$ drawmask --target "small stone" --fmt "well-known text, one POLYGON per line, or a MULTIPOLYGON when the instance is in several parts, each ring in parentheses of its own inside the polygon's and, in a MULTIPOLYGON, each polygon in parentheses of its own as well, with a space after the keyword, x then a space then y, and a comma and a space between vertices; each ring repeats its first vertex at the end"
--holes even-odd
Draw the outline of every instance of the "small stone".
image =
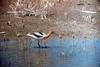
POLYGON ((64 12, 64 16, 68 15, 68 13, 66 12, 64 12))
POLYGON ((59 38, 62 39, 62 37, 63 36, 59 35, 59 38))
POLYGON ((22 37, 22 34, 21 33, 17 33, 17 37, 22 37))
POLYGON ((74 38, 75 38, 75 36, 71 36, 74 38))
POLYGON ((78 3, 80 4, 76 4, 79 5, 84 5, 84 3, 78 3))
POLYGON ((64 52, 60 52, 62 53, 60 54, 64 56, 66 54, 64 52))
POLYGON ((9 20, 7 23, 8 26, 11 26, 11 22, 9 20))
POLYGON ((5 34, 7 32, 0 32, 0 34, 5 34))

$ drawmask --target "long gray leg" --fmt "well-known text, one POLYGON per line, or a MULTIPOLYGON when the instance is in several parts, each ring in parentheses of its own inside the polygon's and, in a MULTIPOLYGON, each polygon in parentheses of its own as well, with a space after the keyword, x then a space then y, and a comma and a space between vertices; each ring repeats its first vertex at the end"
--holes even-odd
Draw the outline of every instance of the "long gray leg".
POLYGON ((41 47, 40 44, 40 40, 38 40, 38 47, 40 48, 41 47))

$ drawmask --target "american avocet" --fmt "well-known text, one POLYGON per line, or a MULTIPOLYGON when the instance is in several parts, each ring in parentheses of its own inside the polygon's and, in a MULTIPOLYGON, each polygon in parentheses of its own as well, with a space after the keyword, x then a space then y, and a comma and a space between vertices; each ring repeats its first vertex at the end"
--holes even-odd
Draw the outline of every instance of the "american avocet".
POLYGON ((50 37, 50 35, 54 33, 54 31, 50 31, 46 34, 43 32, 38 32, 28 33, 27 36, 31 37, 37 40, 38 40, 38 47, 40 48, 41 47, 40 44, 40 40, 45 39, 49 37, 50 37))

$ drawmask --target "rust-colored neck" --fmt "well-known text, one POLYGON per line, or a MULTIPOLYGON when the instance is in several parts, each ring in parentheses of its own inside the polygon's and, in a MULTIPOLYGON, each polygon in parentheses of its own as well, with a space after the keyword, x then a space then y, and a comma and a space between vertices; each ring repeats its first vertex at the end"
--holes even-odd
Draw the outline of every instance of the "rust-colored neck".
POLYGON ((46 36, 45 38, 51 37, 50 36, 53 32, 54 31, 49 31, 46 36))

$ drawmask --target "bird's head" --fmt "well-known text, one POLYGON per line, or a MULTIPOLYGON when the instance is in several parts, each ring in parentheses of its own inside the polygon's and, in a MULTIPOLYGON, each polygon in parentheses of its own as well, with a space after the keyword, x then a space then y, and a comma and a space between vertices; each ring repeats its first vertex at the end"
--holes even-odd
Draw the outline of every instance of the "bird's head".
POLYGON ((55 30, 51 30, 46 34, 53 34, 57 35, 56 31, 55 30))
POLYGON ((46 38, 47 38, 52 34, 58 35, 57 34, 54 30, 51 30, 47 33, 46 38))
POLYGON ((52 30, 47 33, 50 33, 52 34, 56 32, 52 30))

